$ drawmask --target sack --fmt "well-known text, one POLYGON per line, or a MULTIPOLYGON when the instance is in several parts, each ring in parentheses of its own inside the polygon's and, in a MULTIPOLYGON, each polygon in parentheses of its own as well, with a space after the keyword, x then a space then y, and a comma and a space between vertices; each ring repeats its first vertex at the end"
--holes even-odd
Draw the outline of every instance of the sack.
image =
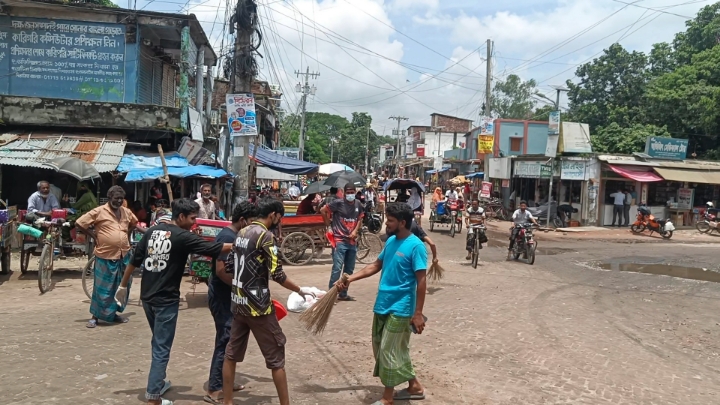
POLYGON ((480 232, 478 238, 479 236, 479 242, 482 243, 488 243, 489 241, 488 237, 487 237, 485 232, 480 232))
POLYGON ((313 305, 321 298, 327 293, 314 287, 311 287, 312 292, 317 296, 314 298, 310 296, 306 298, 295 292, 291 293, 287 301, 287 307, 288 311, 298 313, 302 313, 313 305))

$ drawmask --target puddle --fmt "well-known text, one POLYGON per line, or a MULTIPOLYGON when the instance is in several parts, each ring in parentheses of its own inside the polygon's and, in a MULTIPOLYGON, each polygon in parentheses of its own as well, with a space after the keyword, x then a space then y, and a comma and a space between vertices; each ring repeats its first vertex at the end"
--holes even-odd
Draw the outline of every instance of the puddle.
POLYGON ((660 275, 693 280, 706 281, 720 283, 720 273, 713 271, 700 268, 696 268, 673 265, 654 263, 641 264, 635 263, 601 263, 599 267, 606 270, 610 270, 650 274, 660 275))
POLYGON ((574 249, 564 248, 537 248, 536 253, 538 255, 557 255, 567 253, 575 252, 575 250, 574 249))

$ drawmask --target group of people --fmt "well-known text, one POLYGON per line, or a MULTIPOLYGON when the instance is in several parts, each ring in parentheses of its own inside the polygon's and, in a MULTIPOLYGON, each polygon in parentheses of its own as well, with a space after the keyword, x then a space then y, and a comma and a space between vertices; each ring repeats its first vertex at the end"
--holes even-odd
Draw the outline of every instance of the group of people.
POLYGON ((616 226, 616 218, 617 220, 617 227, 626 227, 630 225, 630 210, 632 203, 637 197, 634 192, 634 188, 630 189, 624 189, 620 188, 609 196, 613 201, 613 213, 612 226, 616 226), (623 217, 624 219, 624 225, 623 222, 623 217))

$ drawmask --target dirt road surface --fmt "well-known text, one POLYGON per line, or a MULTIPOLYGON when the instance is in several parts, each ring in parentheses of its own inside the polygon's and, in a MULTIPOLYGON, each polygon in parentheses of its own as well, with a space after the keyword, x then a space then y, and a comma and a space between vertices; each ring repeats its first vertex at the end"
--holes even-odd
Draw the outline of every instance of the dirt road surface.
MULTIPOLYGON (((538 233, 539 252, 535 265, 505 260, 506 235, 491 231, 490 245, 482 250, 480 267, 473 269, 464 259, 465 230, 452 239, 444 228, 432 233, 448 275, 430 288, 425 313, 429 319, 425 333, 412 339, 412 354, 419 379, 427 386, 427 405, 470 404, 652 404, 703 405, 720 403, 719 316, 720 284, 681 277, 718 275, 717 244, 675 241, 650 243, 595 241, 590 238, 552 237, 538 233)), ((130 323, 86 329, 89 305, 80 283, 80 262, 58 262, 58 267, 76 269, 56 271, 54 290, 39 296, 35 271, 21 276, 15 255, 10 276, 0 276, 0 403, 8 405, 62 404, 142 404, 150 358, 150 332, 138 299, 138 283, 131 289, 132 302, 126 312, 130 323)), ((280 322, 288 338, 287 367, 293 404, 321 405, 370 404, 381 397, 380 382, 371 376, 373 364, 370 331, 377 278, 351 285, 356 302, 337 304, 325 334, 316 338, 301 328, 295 313, 280 322)), ((207 305, 205 285, 193 289, 185 278, 177 333, 168 370, 173 387, 166 396, 179 405, 201 404, 213 347, 214 327, 207 305)), ((255 343, 251 341, 247 361, 238 365, 237 381, 248 387, 236 397, 236 404, 277 404, 275 389, 255 343)), ((301 285, 327 288, 330 266, 327 256, 319 263, 304 267, 284 267, 291 278, 301 285)), ((278 285, 271 285, 274 296, 284 302, 289 294, 278 285)))

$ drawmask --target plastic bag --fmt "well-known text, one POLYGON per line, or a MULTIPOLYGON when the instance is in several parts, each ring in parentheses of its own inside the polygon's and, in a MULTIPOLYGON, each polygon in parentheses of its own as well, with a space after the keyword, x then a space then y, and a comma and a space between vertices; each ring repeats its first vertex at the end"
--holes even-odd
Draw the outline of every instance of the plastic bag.
POLYGON ((312 292, 315 293, 316 297, 309 296, 305 298, 299 294, 294 292, 289 295, 287 302, 287 306, 288 311, 298 313, 302 313, 313 305, 321 298, 327 293, 314 287, 311 287, 312 292))

